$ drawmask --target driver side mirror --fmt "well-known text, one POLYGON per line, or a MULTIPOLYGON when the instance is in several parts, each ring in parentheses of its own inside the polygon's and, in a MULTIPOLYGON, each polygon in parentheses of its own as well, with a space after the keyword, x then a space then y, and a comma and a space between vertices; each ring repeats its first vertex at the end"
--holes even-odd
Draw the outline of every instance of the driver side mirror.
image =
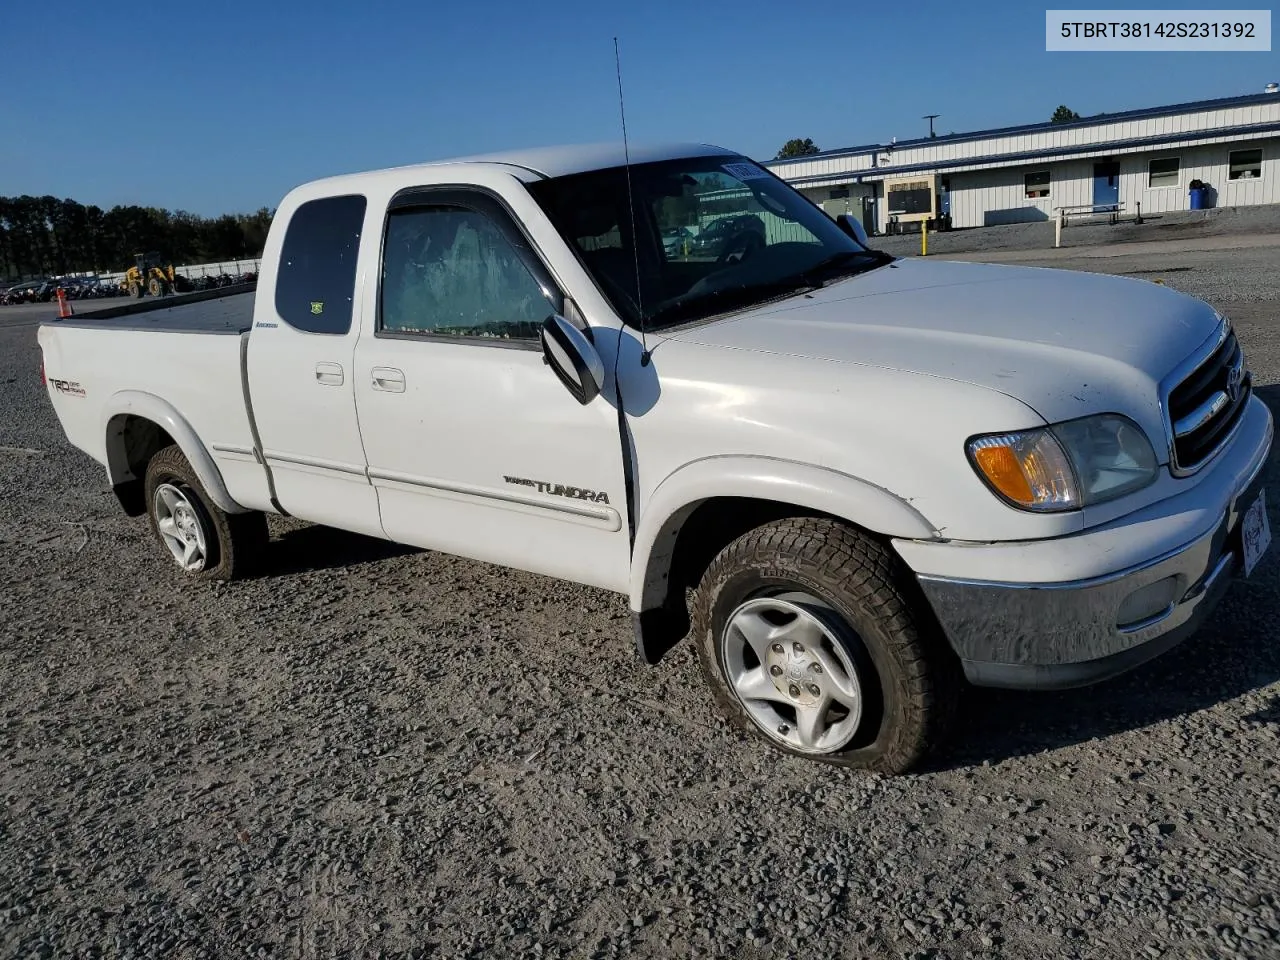
POLYGON ((604 381, 603 363, 588 334, 573 325, 561 315, 553 314, 543 323, 540 339, 545 361, 574 398, 582 405, 590 403, 599 393, 604 381))
POLYGON ((850 214, 845 213, 838 216, 836 220, 841 229, 865 249, 869 249, 869 239, 862 222, 850 214))

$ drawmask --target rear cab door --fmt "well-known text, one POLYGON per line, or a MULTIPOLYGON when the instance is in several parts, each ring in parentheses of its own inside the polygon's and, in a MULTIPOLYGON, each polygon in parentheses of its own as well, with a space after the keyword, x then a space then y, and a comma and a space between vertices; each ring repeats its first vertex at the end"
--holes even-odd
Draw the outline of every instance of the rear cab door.
POLYGON ((629 578, 630 538, 619 419, 611 376, 596 403, 578 405, 543 361, 539 340, 540 323, 553 312, 574 314, 592 333, 607 370, 613 371, 620 330, 616 318, 589 294, 587 307, 569 301, 568 292, 590 282, 516 176, 485 165, 463 164, 407 171, 379 199, 381 248, 362 306, 362 336, 355 348, 356 400, 371 482, 377 492, 385 534, 393 540, 624 592, 629 578))
POLYGON ((365 281, 358 268, 360 248, 371 206, 365 194, 354 189, 328 196, 323 184, 301 188, 287 197, 276 217, 285 219, 285 229, 271 231, 264 257, 245 368, 259 445, 271 477, 277 502, 287 512, 306 520, 382 537, 376 494, 368 480, 355 403, 354 351, 360 332, 357 309, 365 281))

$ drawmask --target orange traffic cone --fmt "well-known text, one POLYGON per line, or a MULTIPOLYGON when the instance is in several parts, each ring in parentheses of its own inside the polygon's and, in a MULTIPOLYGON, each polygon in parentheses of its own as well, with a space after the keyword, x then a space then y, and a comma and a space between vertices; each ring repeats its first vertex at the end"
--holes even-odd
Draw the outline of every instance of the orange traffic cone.
POLYGON ((59 318, 66 318, 74 316, 74 311, 62 288, 57 288, 56 295, 59 307, 59 318))

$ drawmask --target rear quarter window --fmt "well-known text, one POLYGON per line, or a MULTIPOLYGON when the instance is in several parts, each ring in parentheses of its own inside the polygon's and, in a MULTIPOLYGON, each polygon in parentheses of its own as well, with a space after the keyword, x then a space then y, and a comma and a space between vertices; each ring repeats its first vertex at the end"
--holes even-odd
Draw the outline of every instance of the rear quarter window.
POLYGON ((296 209, 289 223, 283 243, 275 291, 275 308, 281 319, 294 328, 311 333, 343 335, 349 331, 352 319, 357 259, 367 200, 362 195, 343 195, 305 202, 296 209))

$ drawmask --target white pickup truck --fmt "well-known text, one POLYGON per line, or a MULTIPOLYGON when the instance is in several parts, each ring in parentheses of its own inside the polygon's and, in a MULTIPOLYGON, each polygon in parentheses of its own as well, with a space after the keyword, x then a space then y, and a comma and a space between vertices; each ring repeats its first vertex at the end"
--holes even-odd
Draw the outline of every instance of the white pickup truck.
POLYGON ((265 515, 271 512, 627 594, 640 657, 651 663, 689 633, 716 701, 731 719, 787 752, 854 767, 901 773, 945 733, 962 683, 1019 688, 1060 688, 1105 679, 1159 654, 1195 630, 1237 571, 1248 575, 1270 539, 1260 478, 1274 432, 1228 321, 1202 302, 1145 281, 1046 270, 894 258, 871 249, 856 223, 834 220, 755 162, 715 147, 691 145, 624 152, 617 147, 547 149, 399 168, 308 183, 285 196, 270 230, 256 291, 140 304, 42 325, 39 335, 49 395, 71 443, 99 461, 128 513, 148 513, 160 544, 191 575, 232 578, 268 550, 265 515))

